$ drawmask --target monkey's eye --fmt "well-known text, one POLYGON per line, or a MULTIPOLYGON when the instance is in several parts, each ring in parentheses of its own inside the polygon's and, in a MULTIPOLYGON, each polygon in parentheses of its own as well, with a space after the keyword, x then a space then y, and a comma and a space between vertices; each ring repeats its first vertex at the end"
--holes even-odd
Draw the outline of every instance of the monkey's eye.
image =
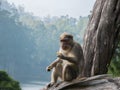
POLYGON ((66 37, 68 38, 73 38, 73 37, 69 35, 69 36, 66 37))
POLYGON ((69 40, 64 39, 62 40, 59 41, 61 42, 67 42, 69 40))

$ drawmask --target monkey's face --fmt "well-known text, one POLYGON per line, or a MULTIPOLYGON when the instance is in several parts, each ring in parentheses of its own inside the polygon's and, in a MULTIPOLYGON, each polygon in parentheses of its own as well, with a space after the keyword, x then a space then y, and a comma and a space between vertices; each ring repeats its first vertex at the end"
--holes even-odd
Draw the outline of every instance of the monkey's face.
POLYGON ((63 50, 67 50, 71 49, 73 41, 73 36, 71 35, 65 35, 60 38, 60 43, 61 47, 63 50))

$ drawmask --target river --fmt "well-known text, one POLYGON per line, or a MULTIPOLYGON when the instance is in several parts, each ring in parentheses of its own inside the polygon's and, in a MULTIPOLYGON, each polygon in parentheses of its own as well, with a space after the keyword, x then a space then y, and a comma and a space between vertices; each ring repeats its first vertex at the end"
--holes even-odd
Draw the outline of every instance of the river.
POLYGON ((35 81, 27 83, 22 83, 21 86, 22 90, 39 90, 43 88, 47 83, 48 82, 38 82, 35 81))

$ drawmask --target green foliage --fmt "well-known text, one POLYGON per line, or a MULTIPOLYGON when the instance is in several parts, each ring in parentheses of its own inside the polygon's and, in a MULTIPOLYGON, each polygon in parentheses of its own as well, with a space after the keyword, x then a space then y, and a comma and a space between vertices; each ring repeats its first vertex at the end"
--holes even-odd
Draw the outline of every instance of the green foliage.
POLYGON ((0 71, 0 90, 21 90, 21 89, 19 84, 20 83, 14 80, 4 71, 0 71))
POLYGON ((109 69, 108 73, 113 74, 113 76, 120 76, 120 41, 117 48, 118 49, 116 49, 113 57, 111 63, 109 67, 109 69))

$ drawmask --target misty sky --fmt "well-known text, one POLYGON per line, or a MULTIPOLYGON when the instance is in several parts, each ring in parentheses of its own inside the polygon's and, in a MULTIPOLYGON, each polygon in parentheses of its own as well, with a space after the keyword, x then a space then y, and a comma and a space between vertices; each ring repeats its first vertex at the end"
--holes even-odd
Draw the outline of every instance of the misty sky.
POLYGON ((52 16, 54 16, 67 15, 67 14, 72 17, 78 18, 80 16, 88 16, 90 13, 90 9, 91 11, 95 2, 95 0, 7 0, 8 2, 13 3, 17 6, 21 5, 22 6, 25 8, 25 11, 31 12, 36 16, 41 16, 41 17, 49 15, 52 16))

